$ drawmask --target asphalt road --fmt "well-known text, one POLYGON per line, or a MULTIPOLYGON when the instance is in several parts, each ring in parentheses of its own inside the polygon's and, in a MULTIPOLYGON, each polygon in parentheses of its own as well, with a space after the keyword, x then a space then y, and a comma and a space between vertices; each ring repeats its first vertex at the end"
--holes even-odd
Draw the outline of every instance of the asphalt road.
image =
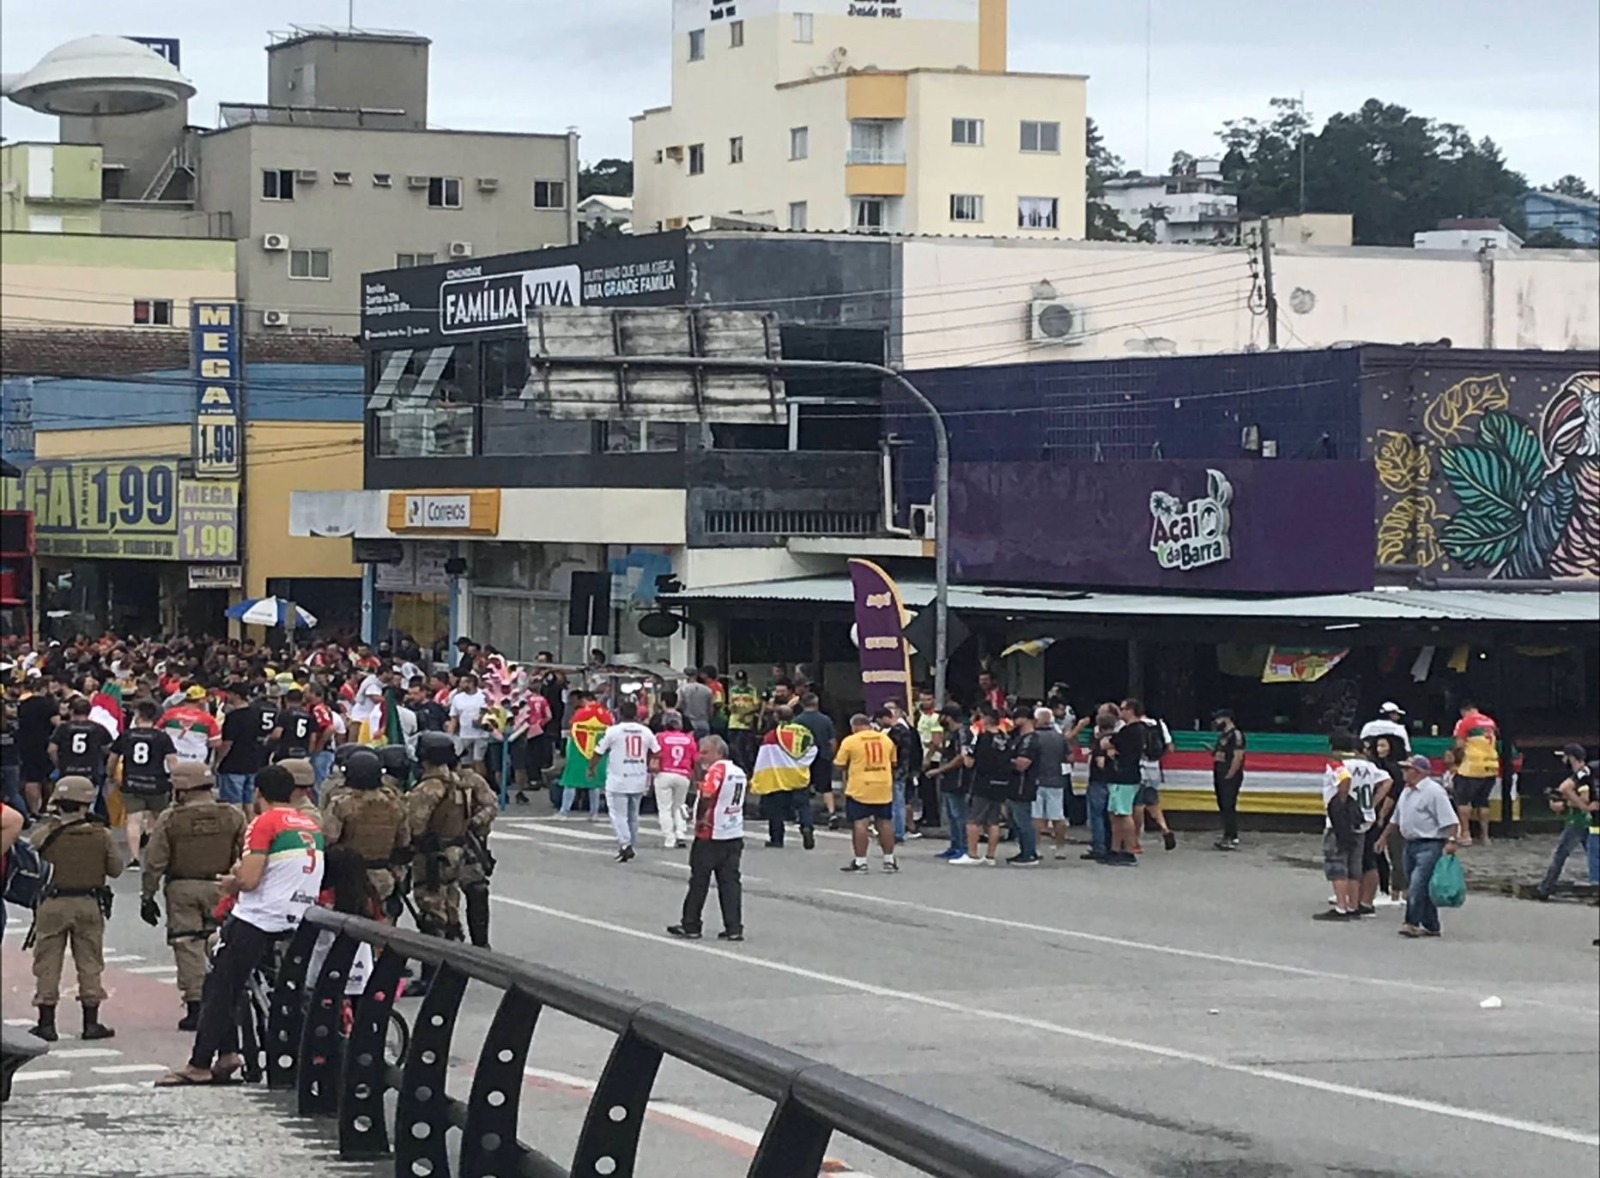
MULTIPOLYGON (((1396 936, 1397 911, 1352 926, 1311 923, 1328 892, 1319 876, 1257 849, 1225 856, 1194 839, 1171 855, 1154 848, 1138 869, 1114 870, 1071 859, 1033 868, 953 868, 931 859, 941 845, 928 839, 904 848, 900 874, 841 875, 847 843, 823 834, 815 851, 766 849, 753 833, 745 857, 747 943, 677 943, 663 934, 680 907, 688 856, 647 844, 631 865, 612 863, 609 826, 544 817, 520 809, 496 823, 495 948, 672 1004, 815 1057, 1126 1178, 1495 1178, 1593 1172, 1600 1159, 1600 988, 1595 909, 1477 895, 1446 917, 1443 940, 1410 942, 1396 936)), ((771 1105, 681 1065, 663 1068, 645 1137, 640 1175, 741 1175, 771 1105)), ((566 1162, 610 1038, 559 1015, 545 1015, 533 1040, 520 1136, 566 1162)), ((107 1021, 137 1025, 137 1063, 183 1056, 171 987, 150 980, 165 951, 125 897, 108 940, 136 962, 112 966, 107 1021)), ((455 1043, 462 1097, 498 995, 471 989, 455 1043)), ((832 1171, 896 1178, 909 1170, 847 1139, 834 1139, 832 1171)), ((15 936, 7 937, 6 1016, 28 1013, 15 936)), ((80 1083, 60 1078, 33 1083, 41 1091, 80 1083)), ((713 893, 707 931, 718 928, 713 893)))

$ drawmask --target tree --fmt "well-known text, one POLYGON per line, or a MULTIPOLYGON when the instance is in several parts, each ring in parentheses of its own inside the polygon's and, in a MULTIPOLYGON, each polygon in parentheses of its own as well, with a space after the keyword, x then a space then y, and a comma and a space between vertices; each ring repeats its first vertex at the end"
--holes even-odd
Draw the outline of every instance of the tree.
POLYGON ((1195 173, 1197 165, 1196 157, 1185 151, 1180 150, 1173 153, 1168 175, 1175 176, 1185 176, 1192 177, 1195 173))
POLYGON ((1087 175, 1086 236, 1087 240, 1110 241, 1128 241, 1136 239, 1136 234, 1105 201, 1106 181, 1123 176, 1124 161, 1108 149, 1094 120, 1090 117, 1086 122, 1087 175))
POLYGON ((1409 246, 1416 231, 1433 228, 1440 220, 1456 217, 1498 217, 1516 232, 1525 227, 1517 198, 1528 188, 1524 177, 1508 168, 1492 139, 1474 140, 1464 128, 1418 115, 1401 106, 1370 99, 1357 111, 1332 115, 1319 131, 1313 133, 1309 116, 1297 99, 1273 98, 1270 121, 1247 118, 1229 121, 1218 135, 1226 149, 1222 172, 1236 186, 1242 218, 1287 214, 1303 209, 1352 212, 1357 244, 1409 246), (1301 198, 1302 168, 1304 176, 1304 202, 1301 198))
POLYGON ((607 158, 580 168, 578 200, 582 200, 594 195, 631 197, 633 192, 633 166, 632 161, 614 158, 607 158))
POLYGON ((1584 179, 1574 174, 1567 174, 1542 190, 1575 198, 1590 200, 1596 200, 1596 195, 1584 179))

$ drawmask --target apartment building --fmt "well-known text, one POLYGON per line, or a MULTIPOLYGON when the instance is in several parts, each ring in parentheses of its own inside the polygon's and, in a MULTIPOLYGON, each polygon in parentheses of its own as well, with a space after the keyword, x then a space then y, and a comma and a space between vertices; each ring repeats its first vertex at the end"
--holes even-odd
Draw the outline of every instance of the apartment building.
POLYGON ((0 146, 0 232, 97 233, 101 228, 102 152, 98 146, 69 146, 47 143, 18 142, 0 146))
POLYGON ((574 242, 577 238, 577 137, 572 134, 519 134, 430 128, 428 116, 429 39, 412 33, 299 27, 274 36, 267 48, 268 83, 266 103, 221 103, 217 128, 190 127, 184 110, 112 118, 64 117, 55 151, 58 189, 70 172, 72 197, 55 196, 52 210, 37 206, 32 156, 27 160, 29 205, 22 228, 237 241, 237 285, 249 332, 354 333, 362 272, 574 242), (98 158, 95 177, 78 176, 89 158, 98 158))
POLYGON ((1148 225, 1154 242, 1166 244, 1235 244, 1239 238, 1239 217, 1237 196, 1222 178, 1220 160, 1207 158, 1194 161, 1185 172, 1161 176, 1131 175, 1106 181, 1104 200, 1132 230, 1148 225))
POLYGON ((1084 236, 1086 79, 1082 76, 1007 72, 1007 0, 927 0, 914 5, 823 0, 673 0, 672 105, 645 111, 634 119, 634 225, 640 232, 732 221, 795 230, 1052 238, 1084 236))

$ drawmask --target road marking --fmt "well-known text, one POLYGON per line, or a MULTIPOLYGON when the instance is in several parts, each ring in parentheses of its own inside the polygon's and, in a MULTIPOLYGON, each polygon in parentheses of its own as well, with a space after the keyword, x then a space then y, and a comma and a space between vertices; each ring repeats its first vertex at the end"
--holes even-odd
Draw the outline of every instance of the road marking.
POLYGON ((51 1060, 66 1060, 120 1057, 123 1053, 117 1049, 99 1048, 76 1048, 64 1050, 52 1049, 49 1053, 51 1060))
POLYGON ((24 1068, 16 1073, 12 1078, 14 1083, 35 1082, 68 1078, 72 1075, 71 1071, 63 1069, 57 1070, 45 1070, 31 1071, 24 1068))
MULTIPOLYGON (((577 847, 556 843, 538 842, 541 847, 575 853, 604 856, 615 860, 615 852, 584 847, 577 847)), ((690 865, 671 859, 639 859, 638 862, 668 867, 676 870, 691 871, 690 865)), ((741 879, 746 882, 763 883, 769 882, 766 878, 741 871, 741 879)))
POLYGON ((61 1094, 66 1095, 106 1093, 136 1092, 141 1090, 141 1086, 124 1082, 95 1085, 76 1087, 45 1089, 33 1094, 37 1096, 61 1094))
POLYGON ((11 1018, 4 1020, 4 1025, 11 1027, 28 1028, 35 1025, 35 1020, 26 1018, 11 1018))
POLYGON ((582 840, 616 843, 615 834, 573 828, 572 824, 560 822, 527 820, 519 825, 519 829, 525 829, 541 834, 554 834, 582 840))
MULTIPOLYGON (((114 954, 103 957, 103 963, 107 965, 120 964, 130 962, 136 962, 145 960, 144 955, 134 954, 114 954)), ((139 972, 135 970, 130 972, 139 972)))
POLYGON ((978 1019, 1008 1024, 1127 1051, 1133 1051, 1225 1072, 1460 1120, 1518 1131, 1565 1142, 1600 1148, 1600 1135, 1469 1109, 1340 1084, 1253 1065, 1235 1063, 1199 1053, 1107 1035, 1041 1019, 982 1008, 798 966, 789 963, 698 943, 689 942, 505 896, 493 896, 493 900, 561 920, 654 943, 679 946, 683 949, 887 999, 918 1004, 959 1016, 964 1020, 978 1019))
POLYGON ((490 836, 490 841, 514 841, 529 842, 536 841, 529 835, 512 833, 508 831, 496 830, 490 836))
POLYGON ((176 973, 177 969, 176 963, 166 965, 152 965, 128 968, 125 972, 136 975, 156 975, 170 973, 176 973))
MULTIPOLYGON (((1045 925, 941 908, 841 889, 820 888, 814 890, 824 894, 890 906, 910 908, 921 914, 932 914, 1027 932, 1038 933, 1118 947, 1222 964, 1240 966, 1323 980, 1343 981, 1460 998, 1468 996, 1466 992, 1442 986, 1378 977, 1369 977, 1137 941, 1045 925)), ((1571 1005, 1519 998, 1518 1004, 1572 1011, 1571 1005)))
POLYGON ((143 1073, 159 1072, 163 1073, 171 1069, 166 1065, 154 1064, 124 1064, 92 1067, 91 1071, 96 1074, 109 1076, 114 1075, 129 1075, 143 1073))
POLYGON ((8 937, 19 936, 23 936, 27 933, 28 926, 24 924, 9 923, 3 931, 3 936, 8 937))
MULTIPOLYGON (((648 1102, 647 1114, 665 1120, 674 1120, 705 1131, 752 1152, 760 1145, 763 1135, 761 1130, 673 1103, 652 1099, 648 1102)), ((566 1088, 591 1095, 597 1088, 597 1082, 583 1077, 561 1072, 535 1068, 525 1068, 525 1076, 545 1084, 566 1088)), ((839 1159, 825 1158, 819 1173, 845 1178, 871 1178, 871 1176, 853 1169, 839 1159)))

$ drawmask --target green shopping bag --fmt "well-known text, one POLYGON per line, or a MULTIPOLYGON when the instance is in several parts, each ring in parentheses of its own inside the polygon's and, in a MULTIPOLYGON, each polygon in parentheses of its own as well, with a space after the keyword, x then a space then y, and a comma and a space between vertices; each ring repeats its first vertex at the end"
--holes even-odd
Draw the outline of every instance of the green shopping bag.
POLYGON ((1464 872, 1456 855, 1443 854, 1437 862, 1429 881, 1429 894, 1435 905, 1441 908, 1458 908, 1465 904, 1467 890, 1464 872))

